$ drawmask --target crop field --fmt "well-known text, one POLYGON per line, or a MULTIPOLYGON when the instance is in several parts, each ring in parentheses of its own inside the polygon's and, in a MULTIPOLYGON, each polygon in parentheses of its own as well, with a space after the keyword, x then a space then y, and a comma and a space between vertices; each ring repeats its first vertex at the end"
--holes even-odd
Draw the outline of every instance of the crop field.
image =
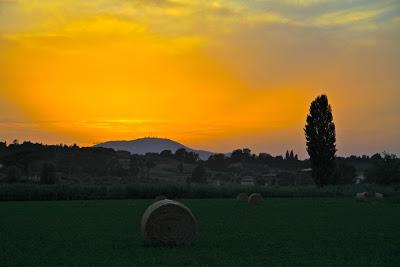
POLYGON ((140 231, 140 222, 143 212, 151 202, 150 200, 99 200, 77 201, 11 202, 0 202, 0 266, 278 266, 398 266, 400 259, 400 204, 387 201, 357 202, 350 198, 267 198, 262 206, 249 206, 245 203, 239 203, 232 199, 186 199, 178 200, 190 207, 198 222, 198 238, 192 246, 169 248, 144 246, 140 231))

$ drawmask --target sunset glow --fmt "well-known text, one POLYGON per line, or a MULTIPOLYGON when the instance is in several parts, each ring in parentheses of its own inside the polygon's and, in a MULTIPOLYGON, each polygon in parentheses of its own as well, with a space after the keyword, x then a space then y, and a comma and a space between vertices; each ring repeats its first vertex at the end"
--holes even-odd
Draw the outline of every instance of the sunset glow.
POLYGON ((0 140, 30 140, 39 142, 90 145, 109 140, 133 139, 146 136, 170 138, 199 149, 224 152, 241 147, 249 147, 256 152, 282 153, 287 149, 294 149, 304 157, 305 151, 303 127, 310 102, 321 93, 327 94, 332 105, 337 129, 339 154, 369 154, 386 150, 395 153, 400 153, 400 75, 400 3, 396 0, 372 1, 294 0, 278 1, 204 1, 174 0, 130 1, 122 0, 64 1, 0 0, 0 140))

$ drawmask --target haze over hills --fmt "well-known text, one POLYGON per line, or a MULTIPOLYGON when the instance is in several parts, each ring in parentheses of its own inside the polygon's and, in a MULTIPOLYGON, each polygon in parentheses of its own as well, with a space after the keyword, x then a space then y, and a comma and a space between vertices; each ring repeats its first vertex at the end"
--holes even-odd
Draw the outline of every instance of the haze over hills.
POLYGON ((132 154, 138 154, 142 155, 150 152, 153 153, 159 153, 165 150, 170 150, 174 153, 177 149, 183 148, 188 151, 198 153, 201 160, 206 160, 215 153, 207 151, 202 150, 198 150, 190 148, 184 145, 172 140, 163 138, 139 138, 139 139, 127 141, 110 141, 97 144, 95 147, 111 148, 117 151, 120 150, 128 151, 132 154))

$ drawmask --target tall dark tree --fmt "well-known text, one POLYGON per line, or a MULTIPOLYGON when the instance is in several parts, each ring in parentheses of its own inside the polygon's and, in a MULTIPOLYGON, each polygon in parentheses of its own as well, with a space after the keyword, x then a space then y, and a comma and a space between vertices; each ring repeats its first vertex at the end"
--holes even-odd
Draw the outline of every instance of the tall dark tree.
POLYGON ((310 157, 312 168, 312 176, 315 183, 320 186, 336 183, 335 172, 336 137, 335 126, 333 119, 332 110, 326 95, 321 95, 312 102, 310 108, 310 113, 307 117, 307 122, 304 130, 306 138, 307 151, 310 157))

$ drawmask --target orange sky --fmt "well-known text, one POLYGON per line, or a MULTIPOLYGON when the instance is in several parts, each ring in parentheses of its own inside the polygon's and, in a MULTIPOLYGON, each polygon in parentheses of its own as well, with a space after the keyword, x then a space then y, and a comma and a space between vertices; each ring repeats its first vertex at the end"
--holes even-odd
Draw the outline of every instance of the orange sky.
POLYGON ((400 152, 400 108, 397 102, 400 98, 399 57, 400 4, 396 1, 342 1, 324 0, 248 1, 130 0, 56 1, 0 0, 0 139, 10 141, 14 139, 44 142, 89 145, 107 140, 132 139, 147 136, 171 138, 193 147, 224 152, 240 147, 249 147, 255 152, 266 151, 277 155, 293 147, 301 156, 305 154, 303 128, 309 104, 317 94, 327 93, 333 106, 340 154, 380 152, 384 150, 395 153, 400 152))

